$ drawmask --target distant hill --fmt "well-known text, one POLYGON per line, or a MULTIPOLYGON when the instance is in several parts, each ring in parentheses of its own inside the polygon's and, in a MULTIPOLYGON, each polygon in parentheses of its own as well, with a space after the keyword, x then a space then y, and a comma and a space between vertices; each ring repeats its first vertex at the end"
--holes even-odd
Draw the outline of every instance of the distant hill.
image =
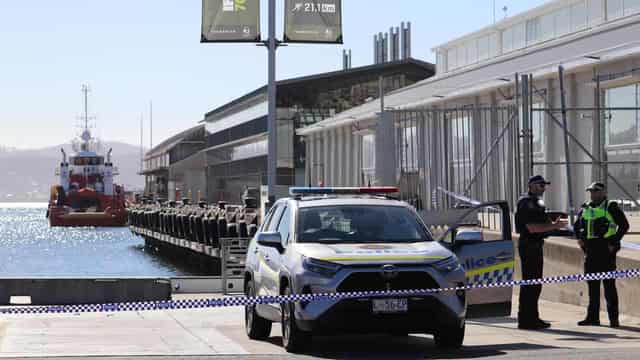
MULTIPOLYGON (((59 148, 64 148, 68 155, 73 153, 70 143, 46 148, 25 150, 15 149, 10 149, 0 146, 5 151, 0 151, 0 202, 48 201, 50 187, 58 181, 55 176, 55 169, 61 161, 62 156, 59 148)), ((136 146, 117 142, 107 142, 102 144, 103 149, 113 148, 112 161, 119 170, 120 175, 116 177, 116 183, 124 185, 127 190, 142 189, 144 185, 144 177, 137 174, 140 166, 140 148, 136 146)))

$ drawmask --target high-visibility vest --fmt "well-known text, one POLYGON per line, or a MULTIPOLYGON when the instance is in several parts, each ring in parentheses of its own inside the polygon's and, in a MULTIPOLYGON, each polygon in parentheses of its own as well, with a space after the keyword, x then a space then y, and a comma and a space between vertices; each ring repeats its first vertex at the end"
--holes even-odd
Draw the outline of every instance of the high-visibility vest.
POLYGON ((603 203, 596 207, 589 206, 584 209, 582 213, 582 218, 586 224, 587 235, 587 239, 594 239, 600 237, 595 234, 594 229, 594 225, 595 221, 600 219, 605 218, 608 224, 607 232, 605 233, 604 238, 606 239, 617 234, 618 226, 608 210, 609 202, 608 200, 601 202, 603 203))

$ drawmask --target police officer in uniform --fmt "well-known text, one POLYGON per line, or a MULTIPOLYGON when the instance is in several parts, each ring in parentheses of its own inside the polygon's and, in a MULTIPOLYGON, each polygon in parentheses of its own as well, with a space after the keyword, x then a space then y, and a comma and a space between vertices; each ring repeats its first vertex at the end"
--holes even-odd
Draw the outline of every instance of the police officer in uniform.
MULTIPOLYGON (((616 254, 620 249, 620 242, 622 238, 629 230, 629 224, 623 212, 616 202, 607 200, 606 188, 604 184, 599 182, 594 182, 586 189, 590 194, 591 201, 584 204, 574 227, 580 246, 585 253, 584 273, 596 273, 616 270, 616 254)), ((599 313, 600 309, 600 286, 601 280, 588 281, 589 304, 586 318, 577 324, 581 326, 600 325, 599 313)), ((614 279, 603 280, 605 297, 607 304, 607 309, 611 327, 619 327, 618 296, 614 279)))
MULTIPOLYGON (((548 233, 554 230, 565 228, 567 224, 567 220, 560 219, 554 222, 548 217, 544 203, 541 198, 549 184, 540 174, 530 178, 528 182, 528 193, 519 199, 515 216, 516 230, 520 235, 518 249, 521 261, 522 279, 542 279, 543 271, 543 250, 544 238, 548 236, 548 233)), ((550 327, 550 323, 540 319, 538 309, 538 300, 542 289, 541 285, 520 286, 518 321, 518 328, 536 330, 550 327)))

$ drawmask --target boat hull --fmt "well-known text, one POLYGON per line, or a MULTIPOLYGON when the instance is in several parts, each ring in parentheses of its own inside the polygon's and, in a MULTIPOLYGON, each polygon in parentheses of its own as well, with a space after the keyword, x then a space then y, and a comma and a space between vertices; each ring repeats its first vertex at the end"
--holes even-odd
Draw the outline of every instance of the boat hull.
POLYGON ((123 227, 127 225, 126 212, 123 210, 119 212, 74 212, 65 207, 49 206, 49 214, 48 214, 50 226, 55 227, 123 227))

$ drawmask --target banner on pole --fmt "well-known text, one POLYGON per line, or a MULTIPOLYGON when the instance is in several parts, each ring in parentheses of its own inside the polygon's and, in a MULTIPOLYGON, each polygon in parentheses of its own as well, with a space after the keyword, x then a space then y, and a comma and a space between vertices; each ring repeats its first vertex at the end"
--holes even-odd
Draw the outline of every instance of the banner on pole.
POLYGON ((260 0, 202 0, 202 17, 201 42, 261 42, 260 27, 260 0))
POLYGON ((325 43, 334 43, 343 44, 342 27, 342 11, 341 0, 285 0, 285 25, 284 42, 325 43))

